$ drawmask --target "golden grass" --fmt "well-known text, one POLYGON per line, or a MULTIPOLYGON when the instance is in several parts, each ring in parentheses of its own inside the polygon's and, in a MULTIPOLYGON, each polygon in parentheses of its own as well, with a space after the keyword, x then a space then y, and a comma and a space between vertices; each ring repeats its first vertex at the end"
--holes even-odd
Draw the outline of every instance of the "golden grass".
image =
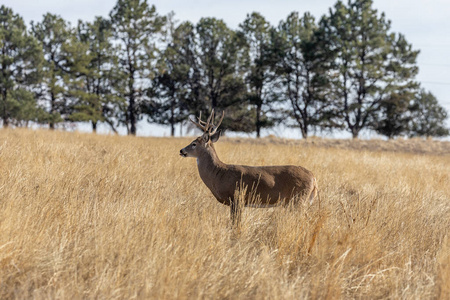
POLYGON ((278 138, 273 136, 269 136, 258 140, 247 138, 240 138, 230 139, 229 141, 233 143, 254 143, 266 145, 272 144, 281 145, 286 145, 306 147, 315 147, 328 148, 347 149, 363 151, 380 151, 399 152, 419 154, 446 155, 450 155, 450 141, 442 141, 430 139, 415 138, 407 139, 401 138, 389 140, 373 139, 368 140, 356 139, 329 139, 317 137, 311 137, 306 140, 303 139, 297 140, 278 138))
POLYGON ((0 130, 0 298, 69 299, 193 299, 197 298, 236 299, 363 298, 450 299, 450 156, 345 149, 288 143, 238 143, 234 140, 219 141, 216 148, 223 162, 254 165, 293 164, 305 166, 316 174, 321 192, 321 211, 318 205, 267 209, 244 209, 241 232, 231 231, 229 221, 229 209, 216 201, 199 178, 194 159, 183 159, 177 154, 191 139, 136 138, 40 131, 0 130))

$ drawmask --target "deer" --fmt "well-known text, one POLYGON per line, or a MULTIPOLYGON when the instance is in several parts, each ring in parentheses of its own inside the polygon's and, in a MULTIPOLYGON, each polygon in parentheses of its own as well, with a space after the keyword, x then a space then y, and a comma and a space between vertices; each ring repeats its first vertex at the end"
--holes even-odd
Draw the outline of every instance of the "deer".
POLYGON ((220 160, 214 147, 214 143, 218 141, 221 134, 220 126, 224 117, 224 110, 217 125, 214 124, 214 108, 206 121, 201 121, 201 112, 198 118, 198 122, 188 118, 195 126, 202 130, 203 134, 195 139, 188 145, 180 150, 180 156, 197 158, 197 166, 200 177, 219 203, 230 206, 230 217, 232 225, 239 225, 242 207, 251 207, 262 208, 273 207, 282 205, 286 206, 292 202, 296 203, 307 199, 311 205, 318 194, 317 180, 312 172, 303 167, 291 165, 269 166, 253 166, 226 164, 220 160))

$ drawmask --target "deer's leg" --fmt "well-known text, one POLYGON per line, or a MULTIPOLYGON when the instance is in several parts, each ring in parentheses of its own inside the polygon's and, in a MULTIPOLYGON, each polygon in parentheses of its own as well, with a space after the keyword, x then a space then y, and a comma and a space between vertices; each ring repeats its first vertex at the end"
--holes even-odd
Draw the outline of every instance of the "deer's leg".
POLYGON ((241 219, 241 209, 238 201, 234 199, 233 198, 231 202, 230 200, 230 216, 232 224, 232 226, 239 226, 241 219))

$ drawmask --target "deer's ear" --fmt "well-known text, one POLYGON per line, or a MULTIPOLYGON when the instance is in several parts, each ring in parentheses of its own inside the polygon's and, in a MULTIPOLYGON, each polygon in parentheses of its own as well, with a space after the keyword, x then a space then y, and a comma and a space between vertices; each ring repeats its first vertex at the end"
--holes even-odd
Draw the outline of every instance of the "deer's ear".
POLYGON ((208 133, 204 133, 202 136, 202 139, 204 143, 207 143, 209 141, 210 137, 208 133))
POLYGON ((219 130, 211 136, 211 142, 215 143, 216 142, 219 140, 220 135, 222 131, 223 130, 219 130))

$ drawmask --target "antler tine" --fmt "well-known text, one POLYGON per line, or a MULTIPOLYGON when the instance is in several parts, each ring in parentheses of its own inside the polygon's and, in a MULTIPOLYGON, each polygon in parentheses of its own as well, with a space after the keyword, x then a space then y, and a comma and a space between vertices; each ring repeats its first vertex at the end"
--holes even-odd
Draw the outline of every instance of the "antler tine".
POLYGON ((206 125, 206 122, 202 120, 201 119, 201 111, 200 111, 198 119, 199 123, 199 124, 204 125, 206 125))
POLYGON ((205 132, 210 131, 211 125, 211 120, 213 120, 214 113, 214 109, 212 109, 212 111, 210 115, 207 120, 205 127, 205 132))
POLYGON ((201 125, 202 124, 196 122, 193 120, 189 118, 190 121, 200 129, 203 131, 205 131, 205 127, 201 125))
POLYGON ((215 111, 213 108, 212 113, 211 123, 210 125, 209 132, 211 132, 211 128, 213 131, 215 127, 214 123, 215 115, 215 111))
POLYGON ((193 120, 189 118, 190 121, 194 124, 200 129, 205 132, 207 132, 208 129, 207 126, 205 126, 206 123, 205 122, 201 120, 201 111, 200 111, 198 119, 198 122, 196 122, 193 120))
POLYGON ((224 111, 222 111, 222 115, 220 120, 218 124, 216 125, 212 125, 213 130, 214 131, 210 132, 210 135, 214 134, 214 132, 215 134, 217 130, 221 124, 223 120, 224 116, 224 111))
POLYGON ((201 111, 198 118, 198 122, 195 121, 189 118, 190 121, 199 128, 206 133, 207 132, 211 135, 215 133, 222 122, 222 121, 224 117, 224 112, 223 110, 222 115, 218 125, 214 125, 214 121, 215 113, 214 109, 212 109, 211 113, 206 122, 201 120, 201 111))

